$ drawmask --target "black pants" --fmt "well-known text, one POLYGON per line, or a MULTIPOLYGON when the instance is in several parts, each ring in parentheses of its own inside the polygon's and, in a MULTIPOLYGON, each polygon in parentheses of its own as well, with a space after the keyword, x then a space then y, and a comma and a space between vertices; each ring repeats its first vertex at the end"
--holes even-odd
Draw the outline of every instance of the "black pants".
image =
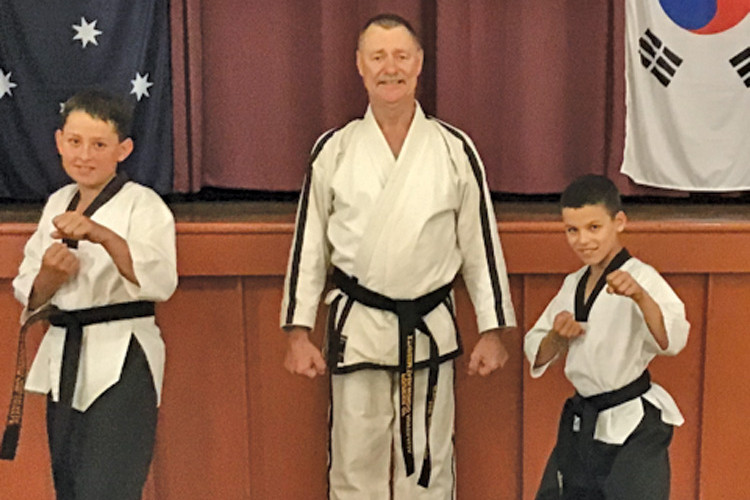
MULTIPOLYGON (((153 452, 157 417, 156 395, 150 370, 142 348, 133 335, 130 343, 120 380, 106 391, 84 412, 72 411, 68 433, 63 446, 61 463, 52 470, 58 500, 140 500, 153 452)), ((58 404, 48 399, 47 412, 47 427, 50 449, 54 454, 54 422, 58 404)))
MULTIPOLYGON (((581 478, 563 478, 565 493, 561 495, 558 474, 558 457, 557 448, 553 450, 545 469, 536 500, 668 500, 670 488, 670 470, 668 449, 673 433, 673 427, 661 421, 661 411, 645 400, 642 400, 645 414, 641 422, 622 445, 615 445, 594 441, 592 450, 593 458, 590 462, 596 464, 591 484, 581 487, 581 478)), ((581 464, 574 464, 572 469, 580 469, 581 464)), ((579 453, 572 455, 577 458, 579 453)))

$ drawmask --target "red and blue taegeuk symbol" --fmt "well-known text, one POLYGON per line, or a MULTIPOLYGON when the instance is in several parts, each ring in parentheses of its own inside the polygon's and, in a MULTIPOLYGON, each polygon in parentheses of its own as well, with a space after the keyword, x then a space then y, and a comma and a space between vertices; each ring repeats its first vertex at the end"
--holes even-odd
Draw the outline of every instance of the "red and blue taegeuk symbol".
POLYGON ((713 34, 722 32, 731 28, 744 19, 750 12, 750 0, 659 0, 664 11, 678 26, 697 34, 713 34))

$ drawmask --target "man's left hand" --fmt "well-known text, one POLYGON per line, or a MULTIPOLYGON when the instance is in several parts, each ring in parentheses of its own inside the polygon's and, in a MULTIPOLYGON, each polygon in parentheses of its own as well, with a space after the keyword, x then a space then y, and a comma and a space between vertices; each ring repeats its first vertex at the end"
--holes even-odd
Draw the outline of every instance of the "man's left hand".
POLYGON ((500 338, 501 329, 494 329, 482 333, 471 355, 468 370, 469 375, 478 374, 482 376, 486 376, 505 365, 509 357, 508 353, 500 338))

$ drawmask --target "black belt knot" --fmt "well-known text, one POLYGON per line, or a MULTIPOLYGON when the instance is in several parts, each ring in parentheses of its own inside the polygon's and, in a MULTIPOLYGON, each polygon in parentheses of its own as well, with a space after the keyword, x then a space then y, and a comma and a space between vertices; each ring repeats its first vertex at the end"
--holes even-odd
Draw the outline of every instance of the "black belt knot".
POLYGON ((589 459, 592 455, 589 451, 593 445, 596 422, 599 413, 603 411, 640 397, 651 388, 650 373, 646 369, 637 379, 618 389, 588 397, 584 397, 577 393, 565 402, 559 426, 557 449, 559 459, 558 466, 563 476, 563 481, 567 477, 574 477, 582 474, 587 477, 591 473, 592 465, 589 459), (567 465, 583 462, 584 471, 571 471, 567 465), (576 453, 580 454, 581 460, 576 461, 574 457, 576 453))
POLYGON ((435 339, 424 321, 424 316, 439 306, 449 295, 452 288, 451 282, 425 295, 409 300, 393 299, 368 289, 359 284, 356 279, 347 275, 338 268, 334 268, 332 278, 334 284, 353 300, 366 306, 395 313, 398 319, 399 329, 399 382, 401 445, 407 477, 415 472, 413 445, 413 422, 412 418, 414 373, 414 357, 416 346, 416 330, 420 331, 428 336, 430 349, 427 395, 425 417, 426 443, 422 468, 418 484, 424 487, 429 485, 431 470, 431 462, 429 440, 429 433, 437 383, 439 364, 439 353, 435 339))
POLYGON ((55 441, 52 446, 53 458, 55 462, 60 459, 72 408, 72 401, 77 377, 83 332, 83 327, 92 324, 141 317, 153 316, 155 312, 155 303, 148 301, 135 301, 104 306, 73 310, 61 310, 54 306, 47 307, 30 316, 20 328, 13 393, 6 423, 6 428, 0 448, 0 459, 11 460, 15 457, 22 420, 26 364, 25 335, 30 326, 39 321, 45 320, 56 326, 66 328, 60 379, 59 396, 60 411, 54 424, 56 426, 55 441))

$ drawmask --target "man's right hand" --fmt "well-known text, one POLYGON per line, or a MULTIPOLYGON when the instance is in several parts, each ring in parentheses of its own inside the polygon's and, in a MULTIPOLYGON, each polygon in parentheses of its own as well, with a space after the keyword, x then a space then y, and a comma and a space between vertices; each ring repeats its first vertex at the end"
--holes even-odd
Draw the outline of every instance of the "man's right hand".
POLYGON ((312 379, 318 375, 325 375, 326 368, 326 364, 321 352, 309 339, 309 332, 307 328, 299 327, 294 327, 287 332, 288 342, 284 363, 284 367, 291 373, 305 376, 312 379))

